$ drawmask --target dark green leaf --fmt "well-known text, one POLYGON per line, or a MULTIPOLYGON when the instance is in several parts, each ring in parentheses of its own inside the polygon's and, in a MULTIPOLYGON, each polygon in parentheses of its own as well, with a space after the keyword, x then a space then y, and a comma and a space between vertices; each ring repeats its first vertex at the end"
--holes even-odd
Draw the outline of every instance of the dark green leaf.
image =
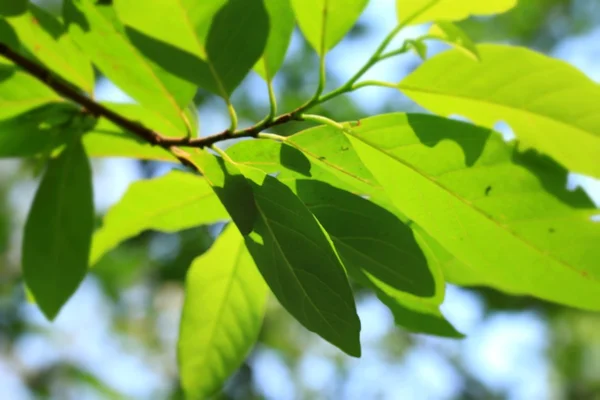
POLYGON ((246 238, 247 246, 263 276, 282 305, 308 329, 318 334, 350 355, 357 357, 361 354, 359 337, 360 329, 360 322, 356 313, 353 295, 343 268, 327 237, 311 213, 290 189, 268 174, 261 185, 253 185, 254 193, 259 216, 252 231, 246 238))
POLYGON ((71 142, 56 159, 51 159, 36 194, 25 226, 22 253, 22 265, 25 281, 40 308, 48 319, 53 319, 65 303, 76 290, 87 273, 94 218, 91 172, 90 165, 81 142, 77 141, 71 142))
POLYGON ((129 41, 118 20, 111 5, 99 3, 94 0, 64 0, 64 16, 70 36, 90 58, 103 74, 146 108, 164 116, 176 125, 186 118, 185 110, 195 93, 194 86, 169 73, 157 65, 144 58, 140 53, 129 41))
POLYGON ((42 106, 10 119, 0 121, 0 157, 29 157, 41 154, 49 154, 55 149, 69 140, 73 139, 72 130, 68 125, 81 113, 76 107, 67 103, 55 103, 42 106))
POLYGON ((345 266, 350 264, 396 289, 422 297, 430 297, 436 294, 432 275, 428 268, 425 256, 417 244, 411 229, 390 212, 363 198, 316 180, 295 180, 295 191, 306 206, 315 216, 330 236, 345 266))
POLYGON ((126 239, 136 236, 143 231, 151 229, 166 232, 174 232, 206 224, 213 224, 230 218, 211 188, 204 179, 195 175, 178 171, 173 171, 159 178, 140 181, 132 184, 121 200, 109 210, 105 217, 101 228, 95 233, 91 252, 90 265, 94 265, 104 254, 126 239))
POLYGON ((15 16, 26 12, 29 4, 29 0, 2 0, 0 3, 0 16, 4 16, 6 17, 11 16, 15 16))
POLYGON ((248 249, 267 283, 281 304, 308 329, 318 334, 350 355, 360 356, 360 344, 359 339, 360 325, 351 291, 343 268, 328 238, 312 214, 289 188, 270 176, 265 176, 262 172, 239 165, 254 181, 246 181, 237 164, 229 163, 204 152, 194 158, 244 235, 248 249))
POLYGON ((261 327, 268 293, 268 289, 247 250, 243 238, 236 227, 232 225, 226 228, 209 251, 195 260, 190 267, 186 279, 186 292, 182 315, 178 345, 178 356, 182 385, 189 399, 204 399, 209 397, 222 387, 226 380, 241 364, 256 341, 261 327))
POLYGON ((353 143, 362 159, 383 185, 398 208, 437 240, 462 263, 446 268, 446 275, 452 281, 461 284, 489 285, 512 293, 527 294, 577 307, 600 310, 600 267, 597 261, 600 257, 600 247, 596 245, 600 236, 600 225, 591 219, 598 211, 588 197, 580 190, 571 193, 565 189, 567 172, 553 162, 530 151, 521 154, 514 145, 505 144, 500 135, 489 130, 464 123, 426 115, 389 114, 363 120, 361 126, 350 130, 353 143))

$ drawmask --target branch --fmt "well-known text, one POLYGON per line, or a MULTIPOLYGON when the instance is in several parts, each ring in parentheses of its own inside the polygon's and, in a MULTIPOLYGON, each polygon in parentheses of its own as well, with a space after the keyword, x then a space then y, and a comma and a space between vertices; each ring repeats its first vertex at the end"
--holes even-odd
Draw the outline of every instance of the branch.
POLYGON ((127 118, 109 109, 83 94, 79 90, 55 75, 51 71, 19 54, 0 41, 0 54, 14 63, 62 96, 80 105, 86 110, 97 117, 102 117, 136 135, 150 144, 159 146, 172 153, 183 163, 187 165, 190 164, 182 154, 186 153, 174 146, 202 148, 210 146, 220 141, 243 137, 257 137, 260 132, 271 127, 283 124, 294 119, 304 110, 300 108, 270 120, 266 120, 249 128, 233 132, 229 129, 207 137, 200 138, 182 137, 178 138, 164 136, 157 132, 144 126, 138 122, 127 118))

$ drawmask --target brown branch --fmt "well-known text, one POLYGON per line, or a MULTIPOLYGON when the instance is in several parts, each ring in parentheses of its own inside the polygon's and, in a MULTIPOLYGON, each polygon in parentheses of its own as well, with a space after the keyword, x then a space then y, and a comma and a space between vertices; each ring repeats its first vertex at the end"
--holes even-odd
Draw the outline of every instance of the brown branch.
POLYGON ((14 63, 65 98, 80 105, 90 113, 98 117, 102 117, 138 136, 150 144, 159 146, 170 152, 183 163, 188 165, 189 161, 180 155, 181 151, 174 146, 201 148, 210 146, 218 142, 234 138, 249 137, 257 137, 260 132, 271 127, 283 124, 289 121, 297 119, 304 109, 300 108, 271 120, 266 120, 249 128, 234 132, 227 130, 213 135, 201 138, 181 137, 177 138, 164 136, 157 132, 144 126, 140 123, 127 118, 111 110, 83 94, 79 90, 55 75, 53 72, 21 55, 0 41, 0 54, 14 63))

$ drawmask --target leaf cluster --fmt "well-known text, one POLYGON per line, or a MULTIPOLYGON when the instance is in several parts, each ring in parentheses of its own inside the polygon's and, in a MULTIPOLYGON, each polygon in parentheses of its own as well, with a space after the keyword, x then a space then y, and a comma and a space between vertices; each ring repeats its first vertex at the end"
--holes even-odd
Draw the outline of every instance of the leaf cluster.
POLYGON ((570 65, 519 46, 477 45, 454 22, 468 17, 503 13, 515 6, 517 0, 397 0, 398 23, 359 71, 341 86, 327 93, 326 61, 328 52, 338 44, 356 23, 369 0, 184 0, 172 1, 112 0, 64 0, 62 19, 25 0, 0 1, 0 157, 37 157, 46 165, 25 226, 22 265, 25 284, 43 313, 52 320, 81 283, 90 267, 118 244, 147 230, 173 232, 203 225, 228 223, 210 250, 193 261, 188 272, 178 349, 182 385, 189 398, 204 398, 216 392, 243 361, 259 335, 269 292, 305 327, 352 356, 360 356, 360 324, 353 291, 358 285, 372 291, 392 311, 397 325, 412 332, 457 338, 462 336, 440 312, 446 282, 469 286, 486 286, 589 310, 600 311, 600 229, 595 206, 585 192, 565 190, 568 171, 600 177, 600 87, 570 65), (90 157, 118 157, 181 163, 185 168, 135 183, 95 229, 90 157), (321 59, 314 95, 295 109, 279 114, 273 85, 296 25, 321 59), (309 113, 313 107, 368 85, 399 90, 432 114, 392 113, 344 123, 309 113), (269 114, 249 128, 239 129, 231 94, 252 70, 263 78, 270 100, 269 114), (193 99, 200 88, 221 98, 232 120, 228 129, 208 136, 199 134, 193 99), (396 83, 361 79, 376 63, 415 51, 424 61, 413 73, 396 83), (94 100, 95 68, 138 102, 134 104, 101 103, 94 100), (390 49, 396 35, 408 26, 432 22, 429 32, 390 49), (283 138, 267 131, 291 121, 306 121, 319 125, 283 138), (518 137, 507 143, 492 126, 506 120, 518 137), (443 41, 453 48, 429 59, 427 42, 443 41), (448 118, 455 113, 470 119, 473 124, 448 118), (225 150, 215 144, 231 140, 236 142, 225 150))

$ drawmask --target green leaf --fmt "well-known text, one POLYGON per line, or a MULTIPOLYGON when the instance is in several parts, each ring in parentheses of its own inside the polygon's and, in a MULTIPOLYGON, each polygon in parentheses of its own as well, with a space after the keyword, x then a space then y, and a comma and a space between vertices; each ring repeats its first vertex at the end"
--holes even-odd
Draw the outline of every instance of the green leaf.
POLYGON ((470 37, 460 28, 455 23, 441 21, 432 25, 427 35, 428 38, 433 38, 444 42, 467 54, 470 57, 476 60, 480 60, 480 56, 477 47, 470 37))
POLYGON ((30 54, 51 70, 59 75, 64 79, 78 86, 88 93, 93 93, 95 81, 92 67, 88 59, 76 46, 60 21, 50 14, 34 4, 30 4, 28 12, 15 17, 7 18, 8 23, 13 27, 20 40, 21 44, 27 49, 30 54))
POLYGON ((51 103, 39 107, 10 119, 0 121, 0 157, 30 157, 42 154, 49 154, 56 148, 73 138, 72 131, 69 126, 75 117, 81 114, 80 110, 68 103, 51 103))
POLYGON ((360 356, 360 322, 356 313, 353 296, 343 268, 328 238, 314 217, 292 191, 276 179, 240 164, 226 163, 221 159, 204 152, 193 158, 222 201, 245 238, 248 249, 265 280, 281 304, 304 326, 351 355, 360 356), (260 182, 247 181, 238 166, 247 174, 260 182))
POLYGON ((27 74, 18 70, 14 67, 0 66, 0 120, 9 118, 37 107, 45 103, 54 102, 62 102, 61 98, 50 89, 34 78, 27 74))
POLYGON ((330 236, 345 266, 351 264, 396 289, 422 297, 430 297, 436 294, 432 275, 428 268, 426 258, 417 244, 411 229, 390 212, 361 197, 319 181, 311 180, 295 180, 296 194, 317 219, 330 236))
POLYGON ((277 72, 283 64, 288 47, 291 39, 295 24, 294 14, 291 5, 290 0, 264 0, 267 11, 269 16, 270 28, 268 39, 262 58, 254 66, 255 71, 266 81, 272 81, 277 72))
POLYGON ((293 9, 300 28, 307 40, 320 56, 323 56, 338 43, 348 33, 358 20, 369 0, 291 0, 293 9))
POLYGON ((350 276, 364 285, 373 289, 383 303, 390 308, 398 324, 414 332, 430 333, 442 336, 455 337, 461 336, 441 314, 438 308, 444 297, 444 280, 441 270, 441 262, 438 258, 443 250, 437 243, 423 235, 416 234, 395 215, 390 212, 363 198, 321 182, 312 180, 296 180, 295 185, 298 196, 315 216, 330 236, 340 257, 350 276), (440 247, 432 251, 431 245, 440 247))
POLYGON ((524 48, 495 45, 479 46, 482 62, 477 63, 466 58, 456 50, 446 52, 429 60, 399 84, 399 89, 422 106, 441 115, 459 114, 468 117, 477 124, 490 127, 499 121, 506 121, 513 128, 521 143, 527 147, 533 147, 553 157, 572 171, 600 177, 600 116, 597 112, 597 105, 600 101, 600 87, 579 71, 565 62, 553 59, 524 48))
MULTIPOLYGON (((384 207, 385 211, 377 211, 377 216, 389 212, 394 213, 390 223, 398 224, 398 220, 408 224, 408 219, 397 212, 383 192, 383 188, 374 179, 355 152, 347 138, 339 131, 326 126, 304 130, 289 137, 286 143, 291 143, 294 147, 268 140, 239 142, 228 149, 228 154, 241 165, 260 169, 266 173, 277 174, 278 179, 300 195, 296 182, 311 179, 318 181, 310 185, 332 185, 328 192, 335 192, 336 188, 368 197, 379 206, 384 207)), ((352 264, 346 265, 352 278, 373 289, 394 314, 397 324, 415 332, 431 333, 443 336, 456 337, 462 336, 445 319, 438 309, 444 298, 444 280, 441 272, 442 266, 458 264, 447 252, 428 235, 419 229, 415 235, 420 247, 412 247, 405 250, 415 252, 414 258, 422 257, 424 252, 435 282, 435 296, 426 298, 411 295, 384 283, 371 274, 367 275, 359 268, 352 268, 352 264)), ((405 243, 411 239, 408 232, 397 226, 396 231, 404 235, 405 243)), ((333 202, 340 199, 329 196, 330 201, 334 210, 338 205, 333 202)), ((319 220, 327 231, 326 221, 319 220)), ((352 202, 361 206, 360 199, 352 202)), ((411 223, 411 229, 416 230, 415 224, 411 223)), ((367 210, 377 206, 370 204, 367 210)), ((355 210, 360 214, 365 213, 361 210, 355 210)), ((306 202, 307 207, 311 208, 311 204, 306 202)), ((348 204, 340 203, 341 207, 348 204)), ((370 249, 363 247, 363 251, 370 249)), ((371 255, 367 253, 363 258, 371 255)))
POLYGON ((24 279, 42 311, 48 319, 53 319, 65 303, 76 290, 87 273, 94 218, 91 168, 81 142, 74 141, 55 159, 50 160, 35 197, 25 225, 22 252, 22 264, 24 279))
POLYGON ((202 2, 191 0, 182 0, 175 2, 158 1, 150 2, 139 0, 118 0, 115 4, 120 17, 125 24, 128 37, 143 54, 171 73, 227 99, 260 58, 264 50, 269 32, 269 17, 262 0, 237 0, 202 2), (164 20, 165 14, 170 16, 168 20, 164 20))
POLYGON ((414 333, 423 333, 452 338, 461 338, 465 336, 457 331, 451 323, 447 321, 439 309, 440 304, 444 301, 446 283, 443 274, 444 270, 455 264, 462 265, 437 242, 421 229, 412 224, 415 238, 427 258, 429 267, 434 276, 435 286, 435 296, 428 298, 419 297, 400 291, 373 277, 367 276, 360 271, 351 272, 353 278, 374 290, 378 297, 391 311, 397 324, 414 333))
POLYGON ((9 17, 18 15, 26 12, 29 4, 29 0, 4 0, 0 2, 0 16, 9 17))
POLYGON ((178 346, 178 358, 182 384, 187 397, 191 399, 201 399, 208 398, 221 388, 229 376, 241 365, 256 341, 261 327, 268 293, 268 289, 247 250, 242 237, 235 226, 228 226, 208 252, 194 260, 187 274, 185 299, 180 327, 178 346))
POLYGON ((399 22, 403 24, 414 25, 435 21, 453 21, 462 20, 473 15, 492 15, 506 12, 516 6, 518 0, 488 0, 484 1, 478 0, 396 0, 399 22))
POLYGON ((511 293, 526 294, 577 307, 595 310, 600 310, 600 269, 597 262, 600 256, 600 248, 597 244, 600 233, 600 225, 590 219, 597 211, 589 198, 580 190, 571 193, 565 189, 567 172, 551 161, 530 151, 522 153, 504 142, 498 133, 468 124, 427 115, 390 114, 367 119, 350 131, 353 144, 363 160, 384 187, 399 210, 430 234, 463 264, 446 271, 447 278, 455 283, 489 285, 511 293))
POLYGON ((271 289, 283 306, 308 329, 316 333, 348 354, 356 357, 360 357, 360 321, 356 312, 353 295, 343 268, 328 239, 316 220, 310 212, 291 190, 276 179, 267 175, 262 185, 254 185, 254 194, 259 215, 252 231, 246 238, 246 244, 256 263, 271 289))
POLYGON ((132 184, 121 200, 109 210, 103 220, 102 226, 94 235, 90 261, 90 265, 94 264, 107 252, 117 246, 120 242, 137 235, 146 230, 156 230, 164 232, 174 232, 202 225, 228 220, 229 216, 212 190, 203 178, 191 174, 178 171, 172 171, 166 175, 153 179, 140 181, 132 184))
POLYGON ((164 116, 175 124, 179 124, 181 120, 185 120, 185 109, 195 94, 195 87, 166 71, 143 57, 140 53, 129 41, 113 10, 112 6, 92 0, 64 0, 64 16, 70 36, 90 58, 102 73, 146 108, 164 116))
POLYGON ((193 155, 192 159, 199 171, 201 171, 207 181, 217 195, 241 233, 245 236, 251 232, 258 215, 254 199, 253 191, 251 186, 238 168, 230 163, 226 163, 220 158, 214 156, 206 151, 202 151, 193 155))

